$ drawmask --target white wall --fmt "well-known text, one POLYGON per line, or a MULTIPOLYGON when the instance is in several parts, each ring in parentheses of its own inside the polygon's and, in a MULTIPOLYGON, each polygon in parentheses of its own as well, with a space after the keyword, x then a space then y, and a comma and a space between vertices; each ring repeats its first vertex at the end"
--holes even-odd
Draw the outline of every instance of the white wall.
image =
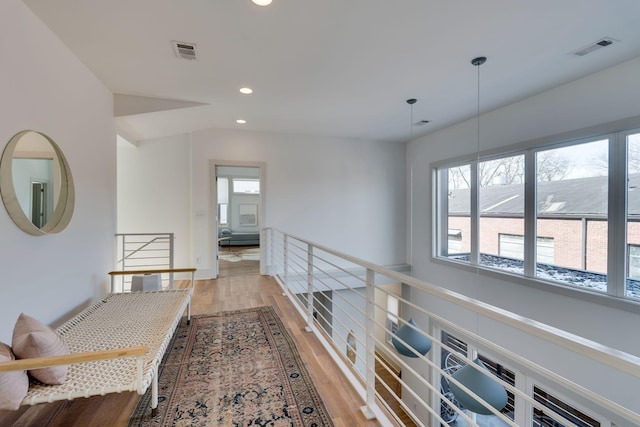
POLYGON ((373 142, 212 129, 143 143, 138 147, 119 148, 119 171, 128 170, 132 177, 119 194, 119 231, 141 230, 151 226, 155 230, 183 230, 192 223, 191 244, 185 247, 178 240, 177 249, 186 253, 191 250, 191 266, 199 257, 198 278, 212 277, 215 212, 210 212, 210 160, 253 162, 265 162, 264 183, 266 187, 263 227, 274 227, 380 264, 405 264, 405 145, 373 142), (144 171, 144 181, 136 182, 133 178, 137 171, 144 171), (188 181, 192 185, 191 204, 185 196, 188 181), (190 149, 192 164, 186 165, 185 159, 190 149), (127 207, 134 199, 136 203, 135 213, 127 207), (159 200, 159 188, 162 192, 163 201, 159 200), (207 216, 196 216, 200 212, 206 212, 207 216))
MULTIPOLYGON (((404 145, 352 140, 219 130, 207 130, 193 134, 193 194, 194 210, 209 210, 209 159, 262 162, 266 164, 265 184, 266 188, 263 226, 274 227, 379 264, 405 263, 404 236, 405 202, 404 145)), ((207 236, 212 219, 194 225, 194 245, 195 257, 200 252, 203 259, 209 259, 207 236)))
POLYGON ((183 136, 155 140, 151 142, 140 142, 136 147, 122 140, 118 143, 117 156, 117 186, 118 214, 117 227, 118 233, 174 233, 174 250, 175 256, 174 267, 193 267, 191 252, 191 224, 190 207, 191 203, 190 176, 190 150, 188 135, 183 136))
POLYGON ((67 229, 56 235, 32 237, 16 227, 4 209, 0 207, 0 270, 2 274, 2 288, 0 302, 0 341, 10 342, 13 324, 22 311, 49 324, 55 324, 85 305, 103 295, 108 283, 108 272, 113 268, 113 234, 115 230, 115 131, 112 112, 112 95, 20 0, 3 0, 0 4, 0 56, 4 59, 0 71, 0 146, 4 146, 15 133, 27 129, 37 130, 50 136, 59 146, 68 160, 75 184, 76 202, 74 214, 67 229))
MULTIPOLYGON (((407 151, 408 168, 413 167, 414 190, 412 266, 415 277, 462 293, 489 303, 636 355, 640 355, 640 340, 629 339, 629 335, 640 328, 640 306, 628 304, 606 304, 579 296, 578 292, 558 293, 550 289, 540 289, 455 268, 432 260, 430 245, 433 240, 431 191, 432 185, 430 164, 462 155, 474 154, 476 150, 476 133, 475 120, 470 120, 409 143, 407 151)), ((637 77, 640 73, 640 58, 570 83, 495 111, 485 114, 481 118, 481 151, 573 131, 626 118, 640 115, 640 88, 637 77)), ((562 367, 574 377, 597 378, 594 374, 588 375, 587 364, 562 360, 555 351, 541 351, 541 347, 524 345, 516 332, 497 329, 485 325, 483 331, 505 345, 517 346, 516 350, 551 366, 562 367)), ((614 381, 596 381, 594 387, 609 389, 620 386, 614 381)), ((443 307, 425 299, 424 305, 439 313, 444 312, 443 307)), ((624 393, 624 387, 610 391, 617 396, 624 393)), ((472 321, 468 326, 476 329, 472 321)))

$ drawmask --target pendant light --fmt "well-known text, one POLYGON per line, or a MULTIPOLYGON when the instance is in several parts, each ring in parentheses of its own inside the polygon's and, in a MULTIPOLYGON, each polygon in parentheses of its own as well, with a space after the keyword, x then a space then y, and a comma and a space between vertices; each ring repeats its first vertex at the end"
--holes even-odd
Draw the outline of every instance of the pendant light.
MULTIPOLYGON (((417 358, 419 354, 424 356, 430 349, 432 345, 432 341, 420 331, 419 327, 411 317, 408 323, 403 324, 394 334, 391 341, 396 350, 402 355, 413 358, 417 358), (413 328, 407 324, 413 325, 413 328)), ((410 105, 410 136, 413 137, 413 105, 418 101, 414 97, 405 101, 410 105)), ((412 292, 412 288, 410 287, 410 293, 409 300, 411 300, 412 292)))
MULTIPOLYGON (((416 358, 420 355, 424 356, 431 348, 432 342, 420 329, 416 322, 411 317, 408 322, 403 324, 395 333, 392 337, 391 342, 399 354, 409 357, 416 358)), ((410 287, 410 292, 409 301, 412 301, 412 288, 410 287)))
MULTIPOLYGON (((458 370, 451 376, 487 403, 482 403, 461 389, 458 385, 451 382, 449 386, 457 401, 466 409, 475 413, 486 415, 494 415, 489 406, 498 411, 502 410, 507 404, 507 394, 506 390, 499 382, 492 378, 493 374, 489 371, 481 360, 476 359, 472 362, 481 368, 479 370, 468 364, 458 370)), ((471 60, 471 64, 477 67, 477 154, 479 163, 480 141, 480 66, 486 62, 487 57, 477 57, 471 60)))
POLYGON ((505 389, 502 385, 492 378, 493 374, 489 371, 481 360, 475 359, 473 362, 486 372, 482 373, 469 364, 457 370, 452 376, 454 378, 487 403, 482 403, 461 389, 457 384, 450 382, 449 386, 457 401, 466 409, 478 414, 489 415, 495 415, 486 404, 498 411, 502 410, 507 404, 507 393, 505 389))
POLYGON ((424 356, 430 349, 432 345, 431 340, 421 333, 418 326, 414 320, 410 318, 409 322, 400 327, 392 337, 392 343, 399 354, 409 357, 417 358, 419 354, 424 356), (417 330, 407 325, 410 324, 419 330, 417 330), (403 341, 402 343, 399 339, 403 341), (411 350, 412 347, 414 351, 411 350))

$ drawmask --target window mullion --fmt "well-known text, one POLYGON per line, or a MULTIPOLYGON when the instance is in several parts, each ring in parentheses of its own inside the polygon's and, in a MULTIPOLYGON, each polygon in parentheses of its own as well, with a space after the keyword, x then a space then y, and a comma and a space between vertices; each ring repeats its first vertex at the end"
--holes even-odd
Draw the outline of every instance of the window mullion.
POLYGON ((626 267, 626 243, 627 187, 627 155, 626 134, 619 133, 612 136, 609 140, 609 181, 608 204, 608 236, 607 293, 619 297, 625 297, 626 267))
POLYGON ((528 277, 535 277, 536 273, 536 220, 537 216, 536 207, 536 153, 532 150, 528 150, 525 154, 525 161, 524 210, 524 275, 528 277))
POLYGON ((470 223, 471 230, 470 234, 471 240, 470 244, 471 252, 471 265, 480 265, 479 246, 479 193, 478 160, 470 163, 470 179, 471 183, 470 196, 470 223))
MULTIPOLYGON (((448 241, 448 228, 450 227, 448 219, 448 190, 447 169, 443 168, 435 171, 433 178, 438 189, 433 193, 437 195, 437 211, 435 212, 436 218, 436 224, 440 225, 432 231, 436 237, 437 236, 434 247, 432 248, 433 252, 439 256, 446 256, 449 254, 448 241)), ((413 264, 414 260, 411 261, 413 264)))

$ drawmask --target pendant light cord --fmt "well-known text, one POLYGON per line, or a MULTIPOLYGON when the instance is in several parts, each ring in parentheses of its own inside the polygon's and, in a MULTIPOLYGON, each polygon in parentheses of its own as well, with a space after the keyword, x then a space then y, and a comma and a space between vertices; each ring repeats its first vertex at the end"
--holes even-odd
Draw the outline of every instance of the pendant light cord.
MULTIPOLYGON (((481 184, 480 163, 480 66, 486 62, 486 57, 477 57, 471 60, 472 65, 477 66, 477 113, 476 117, 477 121, 476 163, 476 185, 477 193, 479 194, 481 184)), ((481 258, 479 243, 479 230, 476 235, 477 243, 477 248, 478 254, 477 254, 476 277, 476 298, 477 300, 479 295, 478 288, 479 286, 481 258)), ((476 310, 476 335, 479 335, 479 314, 476 310)), ((478 219, 477 226, 479 227, 480 206, 478 200, 477 205, 477 213, 478 219)), ((474 360, 476 356, 475 354, 471 356, 474 360)))
POLYGON ((406 100, 406 103, 410 105, 410 139, 414 138, 413 137, 413 106, 417 101, 417 99, 413 98, 406 100))
POLYGON ((480 65, 482 64, 476 65, 477 71, 477 145, 476 149, 477 159, 477 165, 479 168, 480 152, 480 65))

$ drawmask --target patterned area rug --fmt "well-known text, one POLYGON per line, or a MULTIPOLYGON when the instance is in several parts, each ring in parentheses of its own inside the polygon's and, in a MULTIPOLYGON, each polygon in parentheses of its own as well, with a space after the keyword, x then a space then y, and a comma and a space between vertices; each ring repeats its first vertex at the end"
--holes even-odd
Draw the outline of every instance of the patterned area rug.
POLYGON ((187 325, 184 319, 177 331, 160 367, 158 414, 151 418, 151 387, 138 403, 129 422, 129 426, 264 426, 311 427, 334 426, 292 339, 271 306, 192 317, 191 325, 187 325))
POLYGON ((245 248, 238 250, 234 250, 228 251, 227 249, 221 248, 218 254, 221 261, 237 262, 242 261, 260 261, 260 250, 259 246, 254 248, 245 248))

